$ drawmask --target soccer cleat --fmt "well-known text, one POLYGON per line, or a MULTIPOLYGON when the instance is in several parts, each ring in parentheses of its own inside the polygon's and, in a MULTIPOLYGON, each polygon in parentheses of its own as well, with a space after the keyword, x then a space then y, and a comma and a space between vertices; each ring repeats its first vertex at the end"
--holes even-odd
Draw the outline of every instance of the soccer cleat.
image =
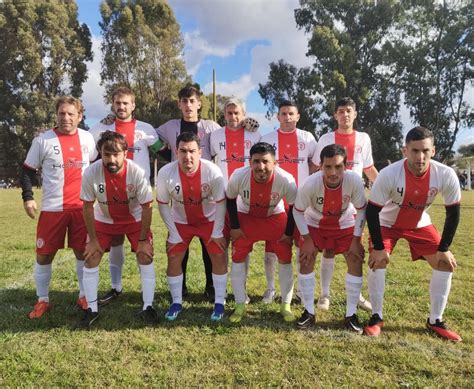
POLYGON ((213 313, 212 311, 211 317, 211 321, 221 321, 224 316, 224 305, 222 304, 216 303, 214 306, 213 313))
POLYGON ((368 325, 364 328, 364 333, 368 336, 379 336, 384 325, 383 321, 378 314, 373 314, 369 321, 368 325))
POLYGON ((360 323, 356 314, 351 315, 353 316, 345 317, 344 322, 345 327, 350 331, 359 334, 359 335, 363 333, 363 329, 360 323))
POLYGON ((79 297, 76 303, 77 308, 81 309, 79 310, 87 311, 88 307, 88 304, 85 296, 81 296, 83 297, 79 297))
POLYGON ((78 329, 83 329, 90 330, 92 325, 98 318, 99 314, 98 312, 94 312, 89 308, 88 308, 83 317, 78 324, 78 329))
POLYGON ((240 303, 235 305, 235 309, 229 319, 231 323, 239 323, 245 314, 246 308, 246 307, 245 303, 240 303))
POLYGON ((360 308, 368 312, 371 312, 372 310, 372 306, 369 300, 365 299, 361 294, 359 297, 359 301, 357 305, 360 308))
POLYGON ((276 294, 276 293, 275 289, 266 289, 262 298, 262 302, 265 304, 270 304, 275 300, 276 294))
POLYGON ((174 303, 170 306, 170 307, 168 311, 165 313, 165 317, 168 321, 172 321, 176 320, 179 314, 182 310, 183 309, 182 304, 174 303))
POLYGON ((329 296, 321 296, 318 298, 317 305, 318 309, 325 310, 325 311, 329 310, 330 302, 329 296))
POLYGON ((118 291, 114 288, 113 288, 101 298, 99 298, 98 303, 99 306, 103 306, 107 305, 113 301, 114 300, 121 296, 122 292, 123 291, 118 291))
POLYGON ((291 307, 290 304, 284 303, 283 302, 280 306, 280 314, 282 315, 285 322, 292 322, 296 319, 291 311, 291 307))
POLYGON ((310 313, 305 309, 301 317, 296 323, 296 327, 299 329, 309 329, 315 326, 315 315, 310 313))
POLYGON ((145 310, 141 311, 140 315, 146 324, 150 325, 154 325, 158 323, 159 320, 158 317, 157 311, 150 305, 148 306, 147 306, 145 310))
POLYGON ((215 299, 215 290, 213 285, 207 285, 205 286, 204 295, 210 303, 214 303, 215 299))
POLYGON ((33 310, 27 316, 31 319, 35 319, 40 318, 48 311, 52 308, 52 306, 49 302, 43 301, 38 301, 34 306, 33 310))
POLYGON ((455 341, 457 342, 462 341, 462 338, 456 333, 448 328, 445 322, 441 321, 437 318, 435 324, 431 324, 428 317, 426 327, 431 331, 435 333, 441 337, 445 339, 455 341))

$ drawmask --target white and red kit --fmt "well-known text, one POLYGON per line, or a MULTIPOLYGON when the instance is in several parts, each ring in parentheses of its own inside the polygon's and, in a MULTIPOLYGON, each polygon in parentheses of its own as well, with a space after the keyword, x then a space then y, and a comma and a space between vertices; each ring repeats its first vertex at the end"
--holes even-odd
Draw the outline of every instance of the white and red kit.
POLYGON ((392 164, 381 170, 372 188, 369 198, 369 202, 379 207, 383 207, 379 215, 381 227, 386 227, 405 230, 422 228, 431 225, 431 219, 426 210, 430 207, 438 193, 442 195, 445 206, 449 207, 460 203, 461 197, 459 182, 453 169, 436 161, 431 160, 428 170, 421 176, 416 176, 408 170, 407 161, 403 159, 392 164))
POLYGON ((347 155, 346 169, 354 171, 361 177, 362 177, 363 170, 369 168, 374 165, 372 154, 371 140, 367 133, 359 132, 354 130, 349 134, 343 134, 335 130, 335 131, 322 135, 317 144, 316 151, 313 158, 313 163, 318 166, 321 166, 320 153, 324 147, 332 144, 336 144, 345 147, 347 155))
POLYGON ((275 148, 276 158, 279 167, 292 175, 296 182, 297 186, 301 185, 309 175, 309 162, 313 159, 316 148, 316 141, 314 137, 310 132, 298 129, 290 132, 284 132, 279 129, 262 136, 261 141, 268 143, 275 148))
MULTIPOLYGON (((156 132, 161 139, 168 144, 171 151, 171 156, 173 162, 176 158, 175 152, 176 148, 176 140, 181 132, 181 119, 174 119, 167 122, 156 129, 156 132)), ((210 145, 210 136, 212 132, 222 127, 212 120, 199 120, 197 123, 197 134, 200 140, 200 144, 202 152, 202 159, 211 160, 210 145)))
POLYGON ((128 122, 121 121, 116 119, 113 124, 108 125, 101 123, 96 124, 90 131, 97 143, 102 133, 106 131, 114 131, 124 136, 128 145, 127 159, 132 160, 140 166, 145 172, 147 178, 150 178, 150 157, 148 148, 153 145, 158 141, 158 137, 153 127, 148 123, 136 120, 132 120, 128 122))
POLYGON ((211 133, 210 142, 210 150, 212 157, 223 173, 225 184, 227 186, 228 181, 233 172, 237 169, 249 165, 250 157, 249 153, 252 146, 260 141, 261 137, 260 133, 258 131, 254 132, 247 131, 242 128, 235 130, 231 130, 226 127, 223 127, 211 133))

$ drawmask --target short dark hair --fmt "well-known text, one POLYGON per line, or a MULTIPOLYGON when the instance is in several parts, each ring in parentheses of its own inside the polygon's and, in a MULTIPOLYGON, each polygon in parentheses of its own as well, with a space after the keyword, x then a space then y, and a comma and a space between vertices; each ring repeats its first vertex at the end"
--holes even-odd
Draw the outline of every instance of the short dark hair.
POLYGON ((322 150, 320 154, 320 165, 322 165, 324 161, 324 158, 332 158, 338 155, 342 156, 343 157, 344 165, 346 164, 347 159, 347 155, 345 147, 342 146, 337 144, 331 144, 326 146, 322 149, 322 150))
POLYGON ((275 156, 275 148, 271 145, 269 143, 263 142, 258 142, 252 146, 249 153, 251 158, 254 154, 265 154, 270 153, 274 158, 275 156))
POLYGON ((348 97, 344 97, 336 101, 335 109, 335 113, 339 107, 344 106, 351 106, 355 111, 356 107, 356 104, 354 100, 352 98, 348 97))
POLYGON ((429 138, 433 141, 434 141, 434 136, 432 132, 428 129, 424 127, 420 126, 419 126, 412 128, 407 134, 405 140, 405 142, 406 146, 409 142, 414 141, 421 140, 429 138))
POLYGON ((201 99, 202 93, 199 89, 191 85, 187 85, 178 92, 178 99, 180 100, 183 98, 189 98, 195 95, 198 100, 200 100, 201 99))
POLYGON ((278 106, 278 110, 279 112, 282 107, 295 107, 299 112, 297 105, 293 102, 289 100, 283 100, 278 106))
POLYGON ((176 149, 178 149, 178 146, 180 142, 188 143, 191 142, 195 141, 197 144, 199 149, 201 147, 200 144, 200 139, 198 135, 191 132, 183 132, 177 137, 176 142, 176 149))
POLYGON ((109 130, 102 133, 101 134, 99 139, 97 143, 97 151, 101 152, 103 145, 106 150, 115 152, 122 151, 128 151, 128 144, 125 138, 122 134, 109 130), (121 150, 116 146, 120 145, 120 149, 121 150))

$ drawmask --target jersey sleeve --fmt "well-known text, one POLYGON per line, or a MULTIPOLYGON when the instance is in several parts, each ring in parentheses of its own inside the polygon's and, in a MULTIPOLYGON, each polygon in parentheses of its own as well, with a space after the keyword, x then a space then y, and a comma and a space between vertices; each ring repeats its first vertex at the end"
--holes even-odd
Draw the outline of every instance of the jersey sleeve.
POLYGON ((231 176, 228 183, 226 190, 226 197, 230 199, 236 199, 239 193, 239 191, 240 175, 238 171, 235 171, 231 176))
POLYGON ((323 138, 321 137, 319 141, 317 143, 315 147, 315 148, 312 159, 313 164, 317 166, 320 166, 320 154, 323 147, 324 147, 323 142, 323 138))
POLYGON ((308 188, 309 189, 313 183, 311 182, 313 181, 308 178, 305 182, 301 187, 297 189, 297 195, 294 204, 294 209, 300 212, 304 212, 310 205, 311 201, 308 188))
POLYGON ((212 132, 210 136, 210 154, 213 159, 217 154, 216 147, 215 148, 216 137, 215 132, 212 132))
POLYGON ((166 171, 167 170, 162 168, 158 173, 157 182, 157 199, 158 203, 165 204, 169 204, 170 200, 171 200, 170 195, 167 189, 166 171))
POLYGON ((365 191, 363 183, 359 176, 354 176, 352 177, 353 183, 353 189, 352 202, 355 208, 358 210, 365 208, 367 204, 367 201, 365 195, 365 191))
POLYGON ((297 188, 296 183, 293 177, 289 177, 287 178, 288 182, 286 186, 286 190, 285 197, 288 204, 289 205, 293 205, 295 202, 297 194, 297 188))
POLYGON ((141 205, 149 203, 153 201, 153 198, 151 186, 147 178, 144 170, 138 166, 136 166, 135 177, 137 192, 136 191, 138 201, 141 205))
POLYGON ((167 122, 157 128, 156 131, 157 134, 164 142, 169 143, 169 123, 171 122, 167 122))
POLYGON ((440 191, 443 198, 445 206, 451 206, 460 203, 461 199, 461 192, 460 188, 459 181, 453 169, 447 168, 443 175, 443 181, 442 179, 443 184, 440 191))
POLYGON ((148 146, 152 146, 157 142, 159 138, 157 132, 154 130, 152 126, 147 123, 142 123, 142 127, 145 134, 145 141, 148 146))
POLYGON ((212 182, 212 191, 213 197, 215 202, 219 202, 225 199, 226 195, 225 190, 225 186, 223 176, 218 167, 215 168, 217 169, 213 169, 213 174, 212 172, 213 177, 212 182))
POLYGON ((24 163, 27 167, 37 170, 41 167, 43 158, 43 154, 40 135, 39 137, 34 138, 24 163))
POLYGON ((364 143, 363 152, 363 168, 365 169, 370 167, 374 165, 373 157, 372 153, 371 140, 368 134, 365 134, 366 139, 364 143))
POLYGON ((316 157, 317 144, 316 140, 313 134, 309 132, 308 133, 307 145, 308 147, 308 160, 314 163, 315 155, 316 157))
POLYGON ((90 165, 90 166, 86 168, 83 175, 81 184, 81 188, 80 199, 85 202, 94 202, 96 198, 94 191, 93 179, 94 171, 94 165, 90 165))
POLYGON ((369 202, 377 206, 382 207, 386 204, 390 197, 391 190, 390 185, 390 175, 386 173, 391 171, 384 168, 379 174, 375 180, 370 193, 369 198, 369 202))

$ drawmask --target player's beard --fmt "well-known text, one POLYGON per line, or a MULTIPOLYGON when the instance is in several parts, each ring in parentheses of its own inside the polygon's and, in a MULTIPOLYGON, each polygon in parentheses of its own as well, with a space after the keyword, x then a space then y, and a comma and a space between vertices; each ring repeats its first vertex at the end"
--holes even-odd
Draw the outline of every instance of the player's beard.
POLYGON ((114 174, 118 173, 121 169, 123 165, 123 163, 120 167, 118 164, 114 163, 108 163, 107 165, 106 163, 106 168, 109 172, 114 174))

